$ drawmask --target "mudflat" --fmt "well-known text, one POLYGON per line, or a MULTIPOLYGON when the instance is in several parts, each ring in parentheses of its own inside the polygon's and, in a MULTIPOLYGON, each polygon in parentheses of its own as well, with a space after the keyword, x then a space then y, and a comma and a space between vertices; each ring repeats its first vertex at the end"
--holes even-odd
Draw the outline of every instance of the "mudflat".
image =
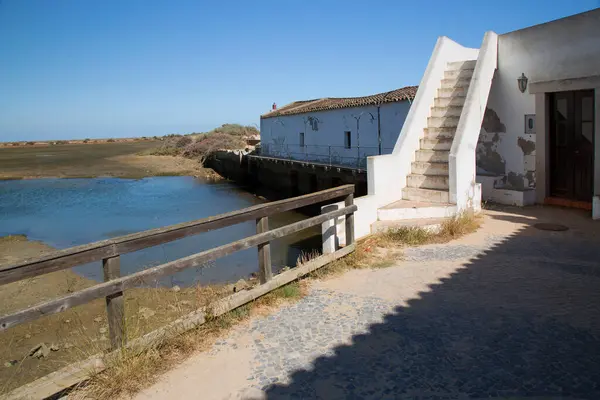
POLYGON ((177 157, 163 156, 147 156, 138 154, 160 146, 162 142, 151 140, 146 141, 97 143, 9 147, 0 148, 0 179, 47 178, 86 178, 106 176, 125 178, 141 178, 151 176, 185 175, 204 176, 208 173, 194 160, 177 157))
MULTIPOLYGON (((16 388, 75 362, 109 350, 108 324, 104 299, 98 299, 86 304, 70 309, 62 313, 46 316, 32 322, 21 324, 0 333, 0 396, 16 388), (34 350, 42 346, 47 351, 43 354, 34 354, 34 350)), ((129 290, 125 294, 125 312, 128 338, 133 339, 158 328, 206 304, 207 297, 216 298, 229 294, 229 288, 224 286, 186 287, 182 288, 148 287, 129 290)), ((87 279, 67 269, 4 285, 0 291, 0 316, 95 285, 97 282, 87 279)), ((28 240, 24 235, 0 237, 0 268, 34 257, 38 257, 55 249, 41 242, 28 240)))

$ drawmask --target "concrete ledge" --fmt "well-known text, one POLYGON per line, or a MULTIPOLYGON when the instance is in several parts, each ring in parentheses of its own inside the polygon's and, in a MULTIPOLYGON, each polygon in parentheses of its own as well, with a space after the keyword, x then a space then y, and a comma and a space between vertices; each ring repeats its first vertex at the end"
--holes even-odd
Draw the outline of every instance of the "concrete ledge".
POLYGON ((491 194, 494 189, 500 186, 502 181, 503 175, 476 175, 476 182, 481 184, 482 190, 482 195, 485 200, 487 194, 491 194))
POLYGON ((535 189, 518 190, 499 188, 494 188, 491 192, 485 193, 483 196, 484 200, 502 204, 519 206, 535 205, 536 195, 535 189))
POLYGON ((441 218, 453 216, 457 213, 457 209, 456 205, 423 203, 406 201, 400 201, 384 207, 383 207, 378 210, 378 221, 394 221, 415 219, 422 218, 441 218), (407 203, 405 205, 401 203, 407 203))

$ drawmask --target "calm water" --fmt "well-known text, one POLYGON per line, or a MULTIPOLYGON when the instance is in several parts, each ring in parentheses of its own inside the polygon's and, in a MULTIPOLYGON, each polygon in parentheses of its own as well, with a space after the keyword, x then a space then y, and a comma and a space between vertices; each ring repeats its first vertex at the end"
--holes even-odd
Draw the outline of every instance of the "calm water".
MULTIPOLYGON (((60 249, 149 229, 193 220, 258 204, 262 201, 228 183, 209 184, 192 177, 156 177, 137 180, 108 178, 86 179, 51 179, 0 181, 0 236, 15 234, 25 234, 31 240, 38 240, 60 249)), ((122 273, 127 274, 233 241, 255 233, 255 223, 251 221, 121 256, 122 273)), ((187 270, 167 279, 163 284, 189 285, 198 282, 203 283, 233 281, 257 271, 257 249, 253 248, 220 259, 207 267, 187 270)), ((319 247, 319 227, 275 242, 271 246, 274 269, 293 264, 301 251, 319 247)), ((102 263, 98 262, 75 268, 78 273, 96 280, 102 280, 102 263)), ((306 217, 296 213, 284 213, 270 219, 270 227, 282 226, 306 217)))

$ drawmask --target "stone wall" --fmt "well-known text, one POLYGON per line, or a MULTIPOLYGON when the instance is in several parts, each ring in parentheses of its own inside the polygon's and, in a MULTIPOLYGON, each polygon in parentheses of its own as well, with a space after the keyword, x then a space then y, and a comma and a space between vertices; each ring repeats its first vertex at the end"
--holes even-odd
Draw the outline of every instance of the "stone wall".
POLYGON ((215 170, 219 175, 244 185, 250 186, 254 190, 264 189, 272 193, 274 197, 282 198, 298 196, 330 188, 344 184, 356 184, 355 197, 367 194, 367 177, 365 171, 361 172, 343 168, 319 166, 315 164, 255 157, 237 153, 236 152, 217 152, 214 157, 207 161, 207 166, 215 170))

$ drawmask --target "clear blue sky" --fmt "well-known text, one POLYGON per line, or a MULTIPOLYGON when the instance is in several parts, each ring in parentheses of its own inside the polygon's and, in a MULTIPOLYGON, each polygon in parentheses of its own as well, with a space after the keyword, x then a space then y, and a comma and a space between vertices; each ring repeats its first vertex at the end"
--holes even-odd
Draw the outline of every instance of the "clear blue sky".
POLYGON ((0 141, 67 138, 145 136, 205 131, 223 123, 259 124, 259 114, 268 110, 272 102, 282 105, 294 100, 331 96, 360 96, 418 84, 438 36, 445 35, 467 46, 479 47, 485 30, 503 33, 600 7, 600 0, 550 1, 546 0, 464 1, 433 0, 421 1, 393 0, 248 1, 58 0, 0 0, 0 141))

